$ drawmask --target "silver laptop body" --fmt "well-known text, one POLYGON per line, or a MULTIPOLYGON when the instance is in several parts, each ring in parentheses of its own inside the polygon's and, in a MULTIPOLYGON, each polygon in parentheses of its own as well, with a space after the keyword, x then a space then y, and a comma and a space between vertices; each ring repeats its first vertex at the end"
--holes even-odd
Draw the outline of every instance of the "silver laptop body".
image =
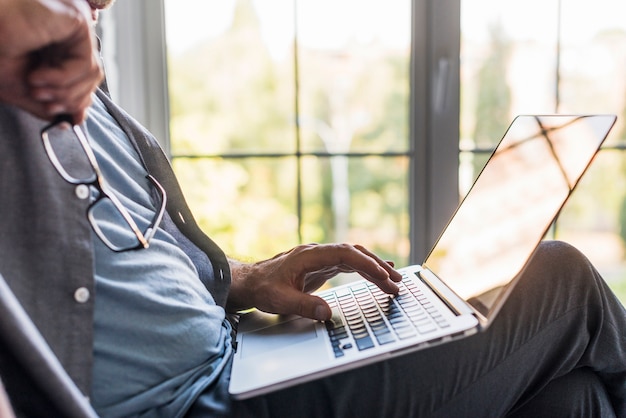
POLYGON ((248 398, 477 333, 488 327, 503 304, 523 269, 596 154, 617 119, 612 115, 528 115, 515 118, 501 141, 423 263, 398 269, 404 276, 399 295, 386 295, 364 279, 316 293, 328 302, 334 312, 332 321, 321 322, 294 316, 278 316, 255 311, 241 315, 230 385, 230 393, 237 399, 248 398))

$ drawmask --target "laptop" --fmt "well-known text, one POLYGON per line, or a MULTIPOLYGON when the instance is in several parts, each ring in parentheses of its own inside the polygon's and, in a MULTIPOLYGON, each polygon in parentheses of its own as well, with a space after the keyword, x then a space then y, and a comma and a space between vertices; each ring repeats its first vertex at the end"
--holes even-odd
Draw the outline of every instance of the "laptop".
POLYGON ((386 295, 374 285, 363 279, 316 293, 328 302, 333 312, 333 320, 322 322, 294 316, 271 315, 257 311, 242 314, 239 322, 230 386, 231 395, 242 400, 403 354, 468 336, 487 329, 506 300, 522 271, 595 156, 616 120, 615 115, 525 115, 516 117, 422 264, 399 268, 403 276, 398 295, 386 295))

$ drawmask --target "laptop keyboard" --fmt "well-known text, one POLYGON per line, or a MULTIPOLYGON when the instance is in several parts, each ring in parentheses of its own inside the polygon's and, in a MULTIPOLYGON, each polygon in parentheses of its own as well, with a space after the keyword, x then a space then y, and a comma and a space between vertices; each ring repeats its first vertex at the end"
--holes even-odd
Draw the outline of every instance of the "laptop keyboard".
POLYGON ((348 287, 342 287, 326 294, 321 295, 332 309, 332 319, 325 322, 335 357, 341 357, 345 355, 345 351, 350 350, 355 346, 360 351, 423 334, 427 334, 449 326, 443 316, 416 285, 406 277, 399 285, 401 291, 396 295, 389 295, 380 290, 376 285, 363 281, 348 287))

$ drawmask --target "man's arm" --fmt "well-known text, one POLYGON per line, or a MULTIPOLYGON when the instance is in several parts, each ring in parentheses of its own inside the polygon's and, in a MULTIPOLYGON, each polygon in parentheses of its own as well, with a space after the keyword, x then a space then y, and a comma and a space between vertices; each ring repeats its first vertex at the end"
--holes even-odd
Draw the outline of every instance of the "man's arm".
POLYGON ((326 302, 320 298, 309 294, 321 286, 329 279, 342 272, 356 272, 388 293, 397 293, 398 288, 395 282, 401 281, 402 277, 394 268, 392 264, 381 259, 361 246, 345 244, 328 244, 324 245, 311 244, 297 246, 289 251, 279 254, 272 258, 257 263, 247 264, 231 260, 232 284, 226 309, 232 312, 253 307, 268 312, 282 314, 294 314, 319 320, 331 319, 331 311, 326 302))
POLYGON ((0 101, 20 107, 42 118, 49 119, 60 113, 70 113, 76 122, 81 122, 91 101, 91 94, 100 83, 103 77, 103 73, 97 53, 96 42, 90 8, 85 0, 0 0, 0 101))

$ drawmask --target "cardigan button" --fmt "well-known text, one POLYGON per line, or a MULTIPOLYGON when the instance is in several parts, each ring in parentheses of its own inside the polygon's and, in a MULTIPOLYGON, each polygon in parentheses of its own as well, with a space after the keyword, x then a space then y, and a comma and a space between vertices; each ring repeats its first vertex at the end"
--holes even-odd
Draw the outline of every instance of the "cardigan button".
POLYGON ((90 294, 89 290, 85 287, 79 287, 74 293, 74 298, 76 302, 81 303, 85 303, 89 300, 90 296, 90 294))
POLYGON ((75 194, 78 198, 82 200, 87 199, 90 195, 90 191, 89 186, 88 186, 84 184, 80 184, 75 187, 75 194))

